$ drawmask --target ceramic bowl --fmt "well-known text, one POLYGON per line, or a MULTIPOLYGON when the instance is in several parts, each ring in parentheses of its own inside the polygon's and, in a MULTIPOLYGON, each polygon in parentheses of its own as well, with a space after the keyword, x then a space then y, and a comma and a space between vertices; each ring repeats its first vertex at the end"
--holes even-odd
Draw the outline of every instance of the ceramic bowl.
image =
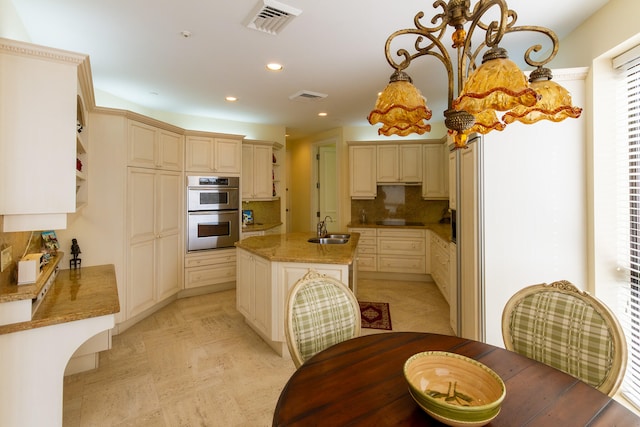
POLYGON ((504 382, 495 372, 483 364, 467 357, 449 352, 430 351, 415 354, 406 361, 404 367, 404 375, 409 387, 411 396, 424 411, 443 423, 452 426, 476 427, 486 425, 499 414, 502 402, 506 393, 504 382))

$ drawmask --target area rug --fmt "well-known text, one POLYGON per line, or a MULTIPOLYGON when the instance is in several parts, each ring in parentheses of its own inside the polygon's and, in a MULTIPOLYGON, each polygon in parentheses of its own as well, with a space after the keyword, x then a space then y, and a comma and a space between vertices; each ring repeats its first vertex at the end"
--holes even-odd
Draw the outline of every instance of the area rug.
POLYGON ((361 314, 361 324, 362 328, 392 330, 391 318, 388 303, 370 302, 359 302, 361 314))

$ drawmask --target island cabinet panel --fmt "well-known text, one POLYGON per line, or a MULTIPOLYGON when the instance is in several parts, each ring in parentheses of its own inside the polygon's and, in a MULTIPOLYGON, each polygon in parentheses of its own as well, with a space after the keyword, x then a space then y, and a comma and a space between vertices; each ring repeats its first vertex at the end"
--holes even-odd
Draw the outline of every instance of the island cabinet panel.
POLYGON ((271 306, 272 301, 271 294, 272 287, 271 276, 271 264, 266 260, 249 252, 237 249, 237 284, 236 288, 237 308, 252 328, 268 339, 272 339, 273 335, 271 325, 271 306))

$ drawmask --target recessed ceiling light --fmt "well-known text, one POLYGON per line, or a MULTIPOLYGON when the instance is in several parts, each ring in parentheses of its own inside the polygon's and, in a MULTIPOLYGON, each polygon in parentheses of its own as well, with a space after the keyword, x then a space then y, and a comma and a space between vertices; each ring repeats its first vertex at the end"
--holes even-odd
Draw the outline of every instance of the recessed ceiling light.
POLYGON ((183 38, 189 38, 193 35, 192 34, 191 32, 187 30, 184 30, 180 32, 180 33, 183 38))
POLYGON ((325 112, 321 112, 317 114, 319 115, 318 116, 322 117, 326 117, 328 114, 325 112))
POLYGON ((283 68, 284 67, 280 64, 276 63, 270 63, 266 65, 266 68, 271 71, 281 71, 283 68))
POLYGON ((230 102, 234 102, 237 101, 237 97, 232 96, 229 96, 225 97, 226 100, 230 102))

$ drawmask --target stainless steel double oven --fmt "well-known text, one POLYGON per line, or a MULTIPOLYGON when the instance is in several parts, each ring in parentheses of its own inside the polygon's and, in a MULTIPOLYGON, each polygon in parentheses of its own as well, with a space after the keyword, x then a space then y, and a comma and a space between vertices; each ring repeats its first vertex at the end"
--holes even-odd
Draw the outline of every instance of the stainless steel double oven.
POLYGON ((187 248, 188 252, 232 247, 239 238, 240 223, 239 208, 239 177, 199 176, 187 176, 187 230, 187 248))

